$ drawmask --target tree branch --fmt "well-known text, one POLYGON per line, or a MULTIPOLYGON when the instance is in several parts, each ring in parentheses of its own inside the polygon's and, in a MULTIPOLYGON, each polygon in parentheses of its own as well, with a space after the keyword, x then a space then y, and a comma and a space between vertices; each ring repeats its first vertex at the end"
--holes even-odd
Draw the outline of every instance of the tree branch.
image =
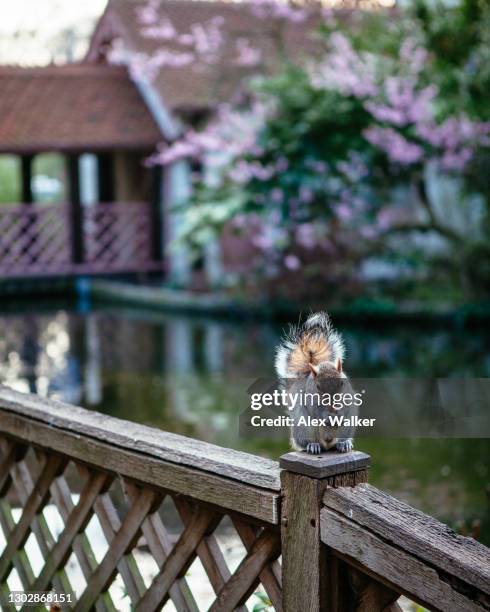
MULTIPOLYGON (((462 237, 454 230, 440 223, 432 207, 427 191, 426 183, 423 176, 419 176, 415 183, 415 187, 421 204, 427 213, 430 222, 426 224, 414 224, 413 230, 425 232, 434 231, 439 233, 448 239, 454 242, 462 243, 463 241, 462 237)), ((412 229, 409 227, 404 229, 412 229)), ((403 227, 400 228, 403 232, 403 227)))
POLYGON ((463 241, 462 237, 456 232, 450 228, 447 227, 440 224, 436 221, 431 221, 430 223, 416 222, 399 224, 388 229, 385 233, 385 235, 392 233, 398 233, 416 231, 425 233, 432 232, 436 232, 455 243, 461 244, 463 241))

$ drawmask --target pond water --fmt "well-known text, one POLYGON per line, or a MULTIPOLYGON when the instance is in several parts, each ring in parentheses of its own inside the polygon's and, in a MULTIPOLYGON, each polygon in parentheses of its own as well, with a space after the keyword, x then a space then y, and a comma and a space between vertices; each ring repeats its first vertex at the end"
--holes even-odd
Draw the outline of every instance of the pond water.
MULTIPOLYGON (((218 444, 276 458, 288 450, 288 440, 245 439, 238 434, 238 415, 245 405, 237 400, 236 389, 245 390, 254 379, 273 376, 274 350, 282 331, 283 323, 226 320, 186 316, 119 307, 95 306, 81 313, 73 304, 40 301, 33 305, 7 303, 0 312, 0 381, 16 389, 53 397, 119 417, 144 423, 218 444)), ((371 483, 449 524, 462 533, 480 530, 479 539, 490 546, 490 439, 428 440, 406 439, 364 439, 357 442, 357 448, 371 454, 373 466, 370 477, 371 483)), ((408 376, 439 377, 490 377, 490 330, 477 329, 467 330, 438 326, 385 326, 377 328, 367 324, 338 325, 344 335, 348 351, 347 367, 350 375, 366 377, 408 376)))

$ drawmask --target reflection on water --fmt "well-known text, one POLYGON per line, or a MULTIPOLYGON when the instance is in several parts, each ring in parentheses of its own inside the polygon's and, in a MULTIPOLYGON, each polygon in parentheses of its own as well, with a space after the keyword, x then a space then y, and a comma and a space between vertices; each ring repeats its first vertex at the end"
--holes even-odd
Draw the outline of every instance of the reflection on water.
MULTIPOLYGON (((65 307, 36 312, 19 309, 14 312, 0 314, 0 381, 19 390, 54 397, 123 418, 145 423, 226 446, 275 457, 287 450, 287 442, 243 439, 238 436, 238 414, 247 401, 246 388, 255 378, 272 376, 275 347, 281 332, 281 324, 224 321, 117 308, 97 308, 84 315, 65 307)), ((481 522, 481 540, 490 543, 489 495, 489 440, 359 440, 358 447, 373 456, 371 482, 454 526, 471 531, 473 523, 481 522)), ((442 328, 389 327, 380 329, 339 325, 344 334, 348 348, 347 369, 354 376, 490 377, 490 332, 473 332, 442 328)))

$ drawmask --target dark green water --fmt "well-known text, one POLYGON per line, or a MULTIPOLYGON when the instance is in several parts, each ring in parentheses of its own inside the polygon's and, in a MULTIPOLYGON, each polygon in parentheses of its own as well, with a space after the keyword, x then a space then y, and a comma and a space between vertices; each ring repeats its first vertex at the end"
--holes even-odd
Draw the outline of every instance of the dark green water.
MULTIPOLYGON (((244 406, 237 398, 237 389, 245 391, 247 384, 257 378, 273 376, 274 350, 281 332, 282 324, 189 317, 121 308, 96 307, 82 315, 66 304, 17 306, 7 303, 0 315, 0 381, 21 390, 47 395, 123 418, 133 420, 222 445, 277 458, 288 449, 287 441, 250 440, 238 435, 238 415, 244 406)), ((460 530, 470 531, 474 521, 481 524, 480 540, 490 545, 490 440, 386 440, 363 439, 356 446, 372 455, 371 483, 460 530)), ((490 331, 481 329, 461 330, 444 327, 385 326, 377 328, 360 322, 357 327, 340 325, 348 347, 347 370, 351 375, 360 377, 415 376, 432 377, 490 377, 490 331)))

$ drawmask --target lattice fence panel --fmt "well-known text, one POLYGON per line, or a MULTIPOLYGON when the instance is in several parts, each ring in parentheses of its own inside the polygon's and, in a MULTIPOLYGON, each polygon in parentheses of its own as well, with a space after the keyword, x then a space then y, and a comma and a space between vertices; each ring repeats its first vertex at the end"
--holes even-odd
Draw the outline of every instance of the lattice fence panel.
POLYGON ((149 203, 139 202, 141 203, 104 203, 84 208, 84 231, 85 259, 87 264, 103 268, 111 267, 116 268, 133 267, 138 264, 142 264, 150 262, 152 258, 151 247, 151 212, 149 203))
POLYGON ((270 600, 270 609, 281 610, 280 535, 277 531, 237 515, 227 517, 225 512, 166 491, 147 487, 112 473, 107 473, 56 454, 46 453, 5 438, 0 440, 0 578, 0 592, 3 597, 16 585, 25 591, 54 591, 70 595, 73 602, 71 608, 78 611, 135 610, 147 612, 164 609, 191 612, 208 608, 214 611, 248 610, 251 603, 270 600), (242 555, 232 563, 222 542, 219 527, 225 523, 241 544, 242 555), (205 581, 214 593, 209 607, 200 590, 205 581), (208 579, 196 583, 194 574, 199 566, 208 579), (35 569, 31 541, 35 540, 39 558, 35 569), (95 526, 100 533, 99 542, 94 538, 95 526))
POLYGON ((62 272, 66 270, 70 263, 71 254, 69 226, 67 219, 66 207, 62 205, 38 205, 0 206, 0 276, 21 276, 27 274, 41 273, 45 274, 62 272))

